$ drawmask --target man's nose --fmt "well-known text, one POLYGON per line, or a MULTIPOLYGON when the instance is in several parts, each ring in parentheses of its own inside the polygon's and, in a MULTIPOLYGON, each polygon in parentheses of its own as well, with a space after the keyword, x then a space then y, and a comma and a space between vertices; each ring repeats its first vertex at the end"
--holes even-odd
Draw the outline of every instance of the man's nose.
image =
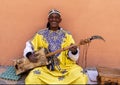
POLYGON ((56 21, 56 18, 55 17, 51 20, 56 21))

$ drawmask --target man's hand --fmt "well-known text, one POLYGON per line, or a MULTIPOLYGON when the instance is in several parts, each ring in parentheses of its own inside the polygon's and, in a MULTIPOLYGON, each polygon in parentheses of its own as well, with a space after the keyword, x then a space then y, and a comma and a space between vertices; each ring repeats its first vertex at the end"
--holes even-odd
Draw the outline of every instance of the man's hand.
POLYGON ((36 63, 38 59, 34 54, 32 54, 27 58, 31 61, 30 62, 36 63))
MULTIPOLYGON (((77 46, 75 46, 70 48, 69 47, 69 51, 73 52, 72 53, 72 54, 76 54, 77 52, 77 46)), ((73 45, 72 43, 71 45, 73 45)))

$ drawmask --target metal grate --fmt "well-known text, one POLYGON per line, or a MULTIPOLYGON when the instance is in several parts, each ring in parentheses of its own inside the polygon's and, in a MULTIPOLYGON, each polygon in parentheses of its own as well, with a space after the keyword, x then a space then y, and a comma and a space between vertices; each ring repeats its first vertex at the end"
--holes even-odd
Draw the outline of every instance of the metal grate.
POLYGON ((0 78, 2 78, 8 80, 12 80, 16 81, 20 79, 21 77, 21 75, 16 75, 15 69, 14 66, 8 66, 6 70, 6 71, 1 74, 0 73, 0 78))

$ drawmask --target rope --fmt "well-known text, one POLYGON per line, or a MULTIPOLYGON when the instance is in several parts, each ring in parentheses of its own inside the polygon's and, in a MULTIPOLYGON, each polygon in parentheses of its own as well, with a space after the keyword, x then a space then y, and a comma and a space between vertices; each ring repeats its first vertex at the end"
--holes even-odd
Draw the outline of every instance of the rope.
POLYGON ((83 51, 83 55, 81 56, 83 56, 82 63, 82 67, 85 68, 87 67, 87 54, 89 46, 89 42, 88 44, 84 45, 83 51))

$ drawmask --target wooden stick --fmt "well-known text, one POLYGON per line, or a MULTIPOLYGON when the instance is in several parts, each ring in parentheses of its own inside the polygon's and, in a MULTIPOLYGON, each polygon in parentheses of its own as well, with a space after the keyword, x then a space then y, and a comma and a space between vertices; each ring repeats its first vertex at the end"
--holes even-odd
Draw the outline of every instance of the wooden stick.
POLYGON ((80 44, 76 44, 63 48, 59 49, 53 52, 46 54, 46 57, 48 57, 56 54, 69 49, 70 48, 71 48, 75 46, 80 46, 80 44))

